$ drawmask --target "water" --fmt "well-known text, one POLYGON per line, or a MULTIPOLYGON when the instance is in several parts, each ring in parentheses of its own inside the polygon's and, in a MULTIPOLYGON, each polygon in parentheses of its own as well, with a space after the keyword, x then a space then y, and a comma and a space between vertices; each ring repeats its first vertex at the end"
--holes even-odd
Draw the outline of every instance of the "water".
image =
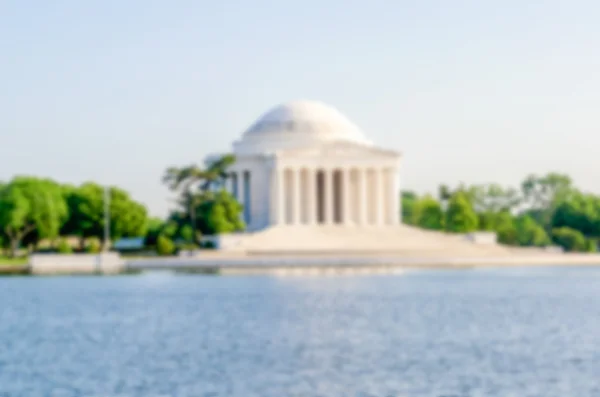
POLYGON ((401 276, 305 278, 225 278, 161 274, 113 278, 2 278, 0 284, 0 396, 196 397, 389 396, 583 397, 600 395, 600 269, 521 269, 413 273, 401 276))

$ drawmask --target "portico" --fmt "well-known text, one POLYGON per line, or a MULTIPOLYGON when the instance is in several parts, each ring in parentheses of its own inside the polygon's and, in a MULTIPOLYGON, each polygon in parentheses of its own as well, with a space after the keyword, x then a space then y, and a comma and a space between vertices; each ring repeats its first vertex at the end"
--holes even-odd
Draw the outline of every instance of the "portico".
POLYGON ((241 140, 235 142, 233 150, 237 160, 231 168, 228 188, 244 208, 243 217, 249 230, 259 230, 274 226, 324 226, 334 225, 350 227, 361 226, 391 226, 400 224, 399 170, 400 154, 394 151, 378 148, 365 138, 362 132, 335 109, 318 102, 306 101, 296 101, 276 107, 264 115, 245 132, 241 140))
POLYGON ((298 168, 281 166, 271 168, 271 182, 272 201, 270 217, 270 223, 280 225, 307 225, 330 224, 357 225, 391 225, 399 223, 399 215, 398 195, 389 187, 395 185, 395 170, 391 168, 378 168, 330 167, 324 168, 307 166, 298 168))

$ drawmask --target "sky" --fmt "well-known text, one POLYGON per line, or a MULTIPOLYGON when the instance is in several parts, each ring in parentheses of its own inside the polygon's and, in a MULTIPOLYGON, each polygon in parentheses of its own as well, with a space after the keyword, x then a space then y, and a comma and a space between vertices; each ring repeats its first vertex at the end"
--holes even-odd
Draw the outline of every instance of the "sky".
POLYGON ((145 203, 153 215, 164 216, 173 204, 161 178, 166 166, 202 163, 206 154, 227 151, 250 124, 275 105, 295 99, 316 99, 337 107, 377 144, 403 152, 402 187, 420 192, 435 192, 439 183, 498 183, 517 186, 528 173, 567 172, 582 189, 600 194, 600 4, 594 0, 506 0, 502 1, 460 0, 361 0, 248 1, 154 0, 0 0, 0 181, 19 175, 36 175, 76 184, 89 180, 124 187, 136 199, 145 203))

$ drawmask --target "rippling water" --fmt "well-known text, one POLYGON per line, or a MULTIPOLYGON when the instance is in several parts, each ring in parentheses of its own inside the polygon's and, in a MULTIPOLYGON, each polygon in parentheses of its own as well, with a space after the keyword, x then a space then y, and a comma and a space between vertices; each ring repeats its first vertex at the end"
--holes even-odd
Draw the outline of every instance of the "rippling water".
POLYGON ((401 276, 351 277, 262 278, 181 276, 162 274, 109 278, 0 278, 0 396, 196 397, 205 396, 273 397, 360 396, 396 397, 405 396, 568 397, 600 396, 600 269, 521 269, 409 273, 401 276))

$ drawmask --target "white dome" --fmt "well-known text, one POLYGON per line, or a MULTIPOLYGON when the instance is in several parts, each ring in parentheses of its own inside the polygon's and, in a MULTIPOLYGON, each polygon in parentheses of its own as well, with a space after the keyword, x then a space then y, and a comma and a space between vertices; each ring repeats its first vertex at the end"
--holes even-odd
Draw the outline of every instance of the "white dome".
POLYGON ((270 152, 275 150, 306 146, 318 143, 334 141, 349 141, 368 145, 372 144, 365 137, 361 130, 336 109, 321 102, 301 100, 289 102, 278 106, 264 114, 243 134, 242 139, 234 144, 235 153, 248 152, 270 152))

